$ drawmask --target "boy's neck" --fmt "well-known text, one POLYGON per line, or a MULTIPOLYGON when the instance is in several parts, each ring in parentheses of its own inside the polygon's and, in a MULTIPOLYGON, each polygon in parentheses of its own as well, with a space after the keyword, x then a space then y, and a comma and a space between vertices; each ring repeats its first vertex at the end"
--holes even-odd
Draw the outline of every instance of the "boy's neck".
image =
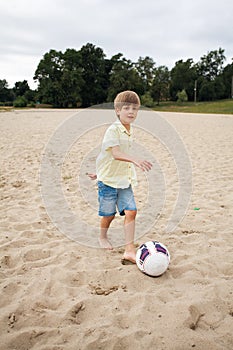
POLYGON ((128 133, 130 133, 131 127, 131 125, 129 124, 124 124, 120 121, 123 126, 124 126, 128 133))

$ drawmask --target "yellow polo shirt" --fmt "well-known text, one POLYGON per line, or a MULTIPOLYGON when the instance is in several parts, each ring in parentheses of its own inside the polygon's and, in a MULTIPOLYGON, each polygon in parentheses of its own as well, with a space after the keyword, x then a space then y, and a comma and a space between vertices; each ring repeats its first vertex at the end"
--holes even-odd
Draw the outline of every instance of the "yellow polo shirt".
POLYGON ((106 131, 103 139, 101 151, 97 158, 96 162, 96 166, 97 180, 101 181, 105 184, 114 188, 127 188, 131 185, 136 185, 137 183, 136 173, 134 165, 132 163, 123 161, 115 160, 112 155, 111 151, 111 147, 119 146, 121 151, 127 154, 131 153, 132 144, 133 140, 133 129, 131 125, 129 133, 121 122, 118 120, 110 126, 106 131))

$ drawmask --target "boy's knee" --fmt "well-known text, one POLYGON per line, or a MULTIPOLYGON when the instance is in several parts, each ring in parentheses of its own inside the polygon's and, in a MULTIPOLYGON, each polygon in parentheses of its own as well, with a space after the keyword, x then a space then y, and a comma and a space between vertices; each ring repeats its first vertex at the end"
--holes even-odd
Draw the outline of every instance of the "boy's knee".
POLYGON ((103 224, 107 224, 111 223, 111 222, 115 217, 115 215, 111 215, 113 216, 105 216, 101 217, 101 223, 103 224))
POLYGON ((130 221, 135 219, 137 212, 137 210, 125 210, 125 216, 129 221, 130 219, 130 221))

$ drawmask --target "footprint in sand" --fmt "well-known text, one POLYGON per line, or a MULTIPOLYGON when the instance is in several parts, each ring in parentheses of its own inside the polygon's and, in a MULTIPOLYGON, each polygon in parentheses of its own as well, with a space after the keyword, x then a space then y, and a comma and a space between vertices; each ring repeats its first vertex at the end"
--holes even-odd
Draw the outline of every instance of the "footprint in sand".
POLYGON ((31 250, 24 254, 24 260, 27 261, 34 261, 46 259, 50 257, 50 251, 48 250, 33 249, 35 250, 31 250))
POLYGON ((185 322, 185 323, 190 329, 195 330, 197 327, 201 317, 205 315, 205 313, 200 312, 198 308, 196 306, 192 305, 190 305, 189 309, 190 315, 186 321, 185 322))
POLYGON ((82 302, 78 302, 78 303, 74 305, 68 313, 66 317, 67 319, 73 323, 80 324, 81 322, 80 316, 80 312, 84 310, 85 308, 85 304, 82 302))

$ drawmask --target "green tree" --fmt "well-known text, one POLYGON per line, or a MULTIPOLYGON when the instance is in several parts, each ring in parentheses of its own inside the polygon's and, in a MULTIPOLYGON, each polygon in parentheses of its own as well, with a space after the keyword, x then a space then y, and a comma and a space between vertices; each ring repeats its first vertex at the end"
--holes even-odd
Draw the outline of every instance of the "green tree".
POLYGON ((82 101, 81 95, 81 91, 84 85, 84 82, 82 76, 81 57, 80 52, 73 49, 67 49, 63 56, 64 63, 63 61, 63 67, 61 81, 61 88, 64 93, 63 102, 63 107, 76 107, 81 105, 82 101))
POLYGON ((14 94, 12 90, 13 89, 9 89, 8 84, 8 83, 5 79, 1 79, 3 80, 0 80, 0 102, 9 102, 14 100, 14 94))
POLYGON ((221 77, 223 72, 223 65, 226 58, 224 54, 224 50, 220 48, 218 50, 214 50, 209 52, 205 55, 201 57, 199 62, 196 65, 198 77, 197 83, 198 85, 198 99, 201 101, 208 101, 223 98, 225 91, 225 87, 221 77))
POLYGON ((150 90, 152 98, 157 101, 158 106, 161 100, 166 100, 170 97, 169 96, 170 74, 168 68, 165 66, 159 66, 159 67, 155 69, 155 73, 151 88, 150 90))
POLYGON ((85 107, 92 105, 101 103, 106 101, 107 95, 107 91, 109 83, 108 73, 109 65, 109 61, 105 61, 105 55, 102 49, 98 47, 95 47, 93 44, 89 43, 81 48, 80 52, 82 72, 82 78, 84 82, 84 85, 82 89, 81 94, 83 105, 85 107))
POLYGON ((194 87, 195 81, 197 78, 196 68, 191 58, 190 58, 185 61, 181 60, 177 61, 171 71, 171 75, 170 92, 171 98, 174 102, 176 100, 178 91, 182 91, 184 89, 186 92, 189 100, 193 100, 194 98, 194 87))
POLYGON ((14 101, 13 105, 15 106, 13 107, 26 107, 27 105, 27 101, 25 97, 23 96, 18 96, 14 101))
POLYGON ((215 95, 215 86, 213 81, 208 81, 207 79, 203 79, 200 85, 198 96, 199 101, 208 101, 215 100, 216 96, 215 95))
POLYGON ((26 91, 24 95, 24 96, 29 103, 35 103, 36 101, 36 91, 31 89, 30 89, 26 91))
POLYGON ((155 63, 153 59, 151 57, 147 56, 145 57, 139 57, 138 61, 136 62, 135 66, 144 85, 144 92, 146 93, 150 88, 152 84, 155 74, 155 63))
POLYGON ((133 62, 123 57, 124 56, 120 53, 112 57, 111 61, 113 62, 112 67, 110 74, 110 85, 108 91, 108 101, 113 101, 117 93, 124 90, 133 90, 140 95, 142 95, 144 90, 143 85, 142 79, 141 79, 137 70, 133 62))
POLYGON ((42 60, 39 63, 34 76, 34 80, 39 82, 38 90, 37 95, 37 99, 42 103, 46 103, 51 104, 56 107, 63 107, 64 92, 62 90, 61 82, 63 71, 63 67, 64 63, 63 59, 63 55, 61 51, 51 50, 44 55, 42 60))
POLYGON ((14 102, 14 106, 19 107, 24 107, 25 105, 25 100, 26 102, 26 106, 28 102, 29 103, 33 105, 34 105, 35 101, 36 92, 30 89, 30 88, 27 81, 25 79, 24 81, 20 81, 16 82, 14 87, 13 90, 14 94, 16 98, 14 102), (21 100, 20 98, 21 96, 21 100))
POLYGON ((221 76, 222 82, 224 86, 224 97, 222 98, 233 98, 232 93, 232 88, 233 70, 233 63, 229 64, 225 67, 224 68, 221 76))
POLYGON ((223 65, 226 58, 224 54, 224 49, 219 48, 218 50, 214 50, 207 53, 207 55, 202 56, 196 66, 198 75, 202 77, 207 79, 209 81, 213 81, 218 75, 222 73, 223 69, 223 65))
POLYGON ((30 90, 30 88, 27 81, 25 79, 24 81, 20 81, 16 82, 14 87, 13 90, 17 98, 19 96, 24 96, 26 92, 30 90))

